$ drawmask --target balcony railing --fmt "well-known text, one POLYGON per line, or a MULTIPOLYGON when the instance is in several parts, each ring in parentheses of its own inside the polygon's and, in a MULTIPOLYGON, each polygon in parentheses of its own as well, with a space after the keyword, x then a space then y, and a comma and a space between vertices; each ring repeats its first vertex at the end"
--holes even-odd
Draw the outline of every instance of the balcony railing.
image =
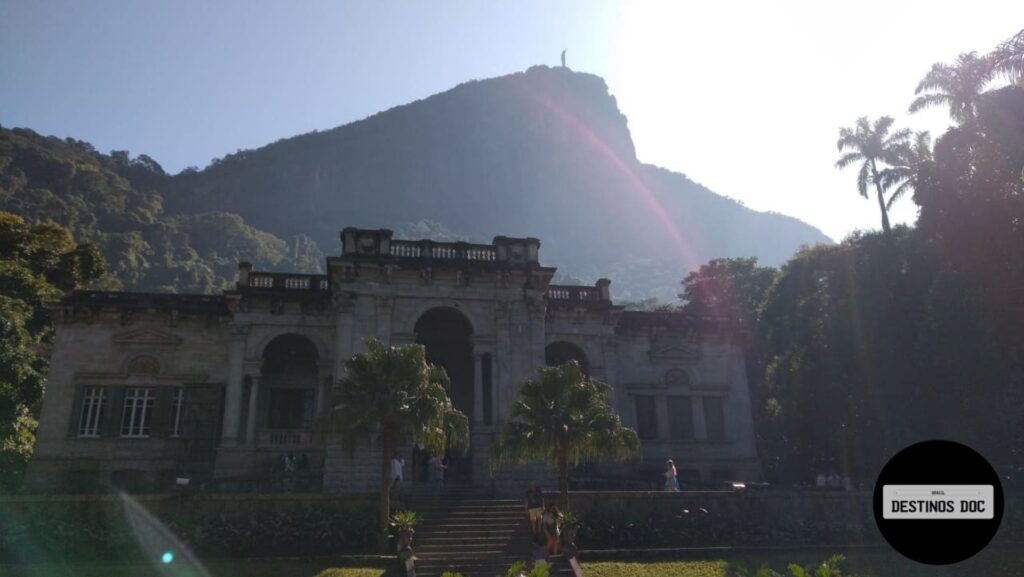
POLYGON ((312 432, 308 430, 276 429, 264 429, 258 431, 257 436, 258 445, 262 447, 306 446, 312 445, 312 432))
POLYGON ((557 301, 571 303, 596 303, 602 300, 600 288, 588 286, 558 285, 549 285, 548 290, 545 296, 549 301, 557 301))
POLYGON ((248 287, 260 289, 270 289, 316 291, 328 291, 328 278, 324 275, 307 275, 301 274, 279 273, 253 272, 248 276, 248 287))
POLYGON ((390 240, 389 253, 391 257, 444 260, 462 260, 487 262, 496 260, 496 251, 494 246, 488 245, 480 245, 457 242, 453 243, 439 243, 431 241, 414 241, 390 240))

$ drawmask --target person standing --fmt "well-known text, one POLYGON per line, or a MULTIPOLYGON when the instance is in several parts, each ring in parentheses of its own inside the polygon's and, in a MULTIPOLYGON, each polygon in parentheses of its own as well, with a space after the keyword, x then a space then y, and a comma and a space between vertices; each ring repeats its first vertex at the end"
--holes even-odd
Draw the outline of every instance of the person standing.
POLYGON ((677 471, 673 461, 670 458, 666 463, 664 474, 665 478, 665 482, 664 491, 675 492, 680 491, 680 488, 677 477, 677 471))
POLYGON ((547 555, 558 555, 560 552, 560 535, 562 515, 555 504, 550 504, 544 514, 542 524, 543 532, 547 542, 547 555))
POLYGON ((399 481, 404 481, 404 461, 399 453, 395 452, 391 461, 391 478, 392 484, 396 479, 399 481))
POLYGON ((525 505, 534 535, 539 535, 542 531, 541 525, 544 512, 544 499, 542 490, 537 485, 535 481, 531 481, 525 497, 525 505))

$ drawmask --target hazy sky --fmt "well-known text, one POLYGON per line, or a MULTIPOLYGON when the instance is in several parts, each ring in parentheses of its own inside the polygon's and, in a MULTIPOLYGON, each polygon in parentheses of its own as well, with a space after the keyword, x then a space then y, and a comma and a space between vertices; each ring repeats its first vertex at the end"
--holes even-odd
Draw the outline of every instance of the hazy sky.
MULTIPOLYGON (((0 1, 0 123, 90 141, 100 150, 123 149, 151 155, 172 173, 190 165, 205 166, 211 158, 315 129, 327 129, 449 88, 461 82, 521 71, 535 64, 556 65, 564 47, 570 68, 604 76, 627 118, 641 160, 680 171, 718 192, 741 200, 751 207, 797 216, 838 239, 855 228, 878 228, 877 204, 856 196, 854 170, 843 174, 834 169, 836 131, 862 115, 892 114, 903 124, 940 133, 948 124, 943 110, 909 117, 906 113, 915 85, 934 61, 951 61, 960 51, 986 51, 1024 26, 1024 2, 979 0, 960 2, 864 1, 842 5, 834 2, 732 2, 464 1, 267 2, 263 1, 0 1)), ((896 211, 896 221, 913 221, 916 211, 909 198, 896 211)))

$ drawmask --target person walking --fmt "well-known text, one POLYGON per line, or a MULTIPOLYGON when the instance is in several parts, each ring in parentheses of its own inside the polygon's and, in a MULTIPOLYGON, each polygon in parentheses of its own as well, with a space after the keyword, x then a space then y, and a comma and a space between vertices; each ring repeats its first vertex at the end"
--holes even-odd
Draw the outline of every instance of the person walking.
POLYGON ((664 473, 665 480, 664 489, 665 491, 674 492, 680 491, 680 488, 677 477, 677 471, 673 461, 670 459, 666 461, 664 473))
POLYGON ((431 481, 435 488, 439 489, 443 487, 444 479, 444 472, 447 466, 437 456, 431 455, 431 456, 428 462, 428 469, 431 479, 431 481))
POLYGON ((525 506, 531 526, 533 534, 537 535, 541 534, 542 530, 541 524, 544 513, 544 499, 542 490, 537 485, 536 481, 531 481, 525 497, 525 506))
POLYGON ((562 514, 554 503, 548 506, 543 518, 543 532, 547 542, 547 555, 558 555, 560 552, 560 538, 562 514))

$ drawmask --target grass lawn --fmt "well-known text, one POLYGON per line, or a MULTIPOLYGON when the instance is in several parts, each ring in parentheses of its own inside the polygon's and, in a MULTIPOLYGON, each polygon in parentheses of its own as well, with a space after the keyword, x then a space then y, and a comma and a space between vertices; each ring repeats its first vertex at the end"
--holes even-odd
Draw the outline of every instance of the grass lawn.
MULTIPOLYGON (((894 552, 884 550, 834 551, 844 554, 847 559, 842 565, 844 576, 881 577, 1024 577, 1024 547, 993 547, 960 564, 942 567, 917 564, 906 559, 894 552)), ((784 575, 790 575, 786 569, 791 562, 806 565, 817 564, 833 553, 823 552, 778 553, 730 558, 657 562, 606 562, 584 563, 585 577, 735 577, 739 569, 744 567, 753 572, 764 563, 784 575)))
MULTIPOLYGON (((16 566, 0 566, 0 577, 304 577, 401 577, 401 572, 387 571, 381 566, 341 566, 328 560, 245 560, 209 562, 205 573, 185 563, 157 564, 112 563, 48 564, 16 566)), ((913 563, 892 552, 878 550, 845 552, 847 560, 843 567, 845 576, 899 577, 1024 577, 1024 547, 994 547, 963 563, 947 567, 934 567, 913 563)), ((714 556, 702 559, 656 562, 602 562, 584 563, 585 577, 736 577, 738 568, 745 567, 754 570, 764 564, 787 575, 786 566, 793 562, 805 565, 819 562, 831 553, 825 552, 790 552, 726 558, 714 556)))

